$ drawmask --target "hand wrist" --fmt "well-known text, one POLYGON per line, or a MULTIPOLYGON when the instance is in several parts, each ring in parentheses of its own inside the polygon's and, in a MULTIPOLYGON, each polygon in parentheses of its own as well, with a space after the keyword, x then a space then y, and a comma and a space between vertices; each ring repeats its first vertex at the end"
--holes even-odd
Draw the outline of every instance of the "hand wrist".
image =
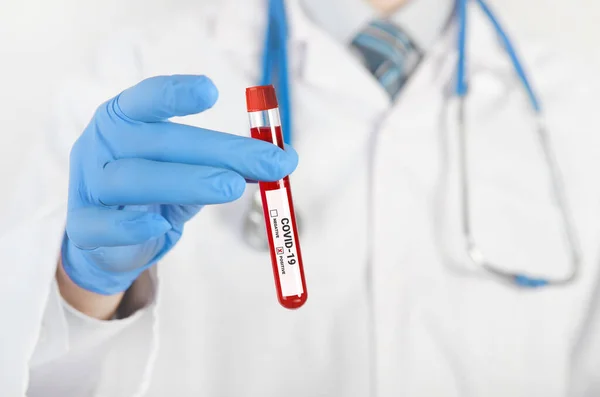
POLYGON ((102 320, 110 320, 115 314, 124 296, 124 292, 120 292, 115 294, 110 295, 98 294, 81 287, 74 282, 66 272, 63 265, 63 261, 59 259, 56 274, 56 278, 60 294, 67 303, 76 310, 90 317, 102 320))

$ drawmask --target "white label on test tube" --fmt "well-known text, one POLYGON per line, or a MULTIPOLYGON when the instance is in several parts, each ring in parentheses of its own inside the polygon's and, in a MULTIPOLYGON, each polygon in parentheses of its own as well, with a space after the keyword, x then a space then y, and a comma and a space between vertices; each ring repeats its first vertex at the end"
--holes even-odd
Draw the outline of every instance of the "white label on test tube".
POLYGON ((281 286, 282 295, 285 297, 289 296, 300 295, 304 292, 303 289, 300 272, 297 264, 298 258, 296 249, 297 243, 295 240, 292 225, 292 219, 290 215, 290 209, 286 187, 281 189, 271 190, 265 192, 274 247, 278 265, 278 273, 281 286))

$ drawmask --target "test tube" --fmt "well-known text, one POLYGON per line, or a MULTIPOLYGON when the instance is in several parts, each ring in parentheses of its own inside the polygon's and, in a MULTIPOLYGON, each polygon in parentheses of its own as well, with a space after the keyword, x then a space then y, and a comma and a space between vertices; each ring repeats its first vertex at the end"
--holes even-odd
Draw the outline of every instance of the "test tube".
MULTIPOLYGON (((307 301, 307 292, 302 259, 289 177, 287 176, 279 181, 259 182, 260 191, 272 264, 278 300, 282 306, 288 309, 295 309, 300 307, 307 301)), ((277 98, 273 85, 250 87, 246 89, 246 99, 252 138, 272 143, 284 150, 284 144, 277 98)))

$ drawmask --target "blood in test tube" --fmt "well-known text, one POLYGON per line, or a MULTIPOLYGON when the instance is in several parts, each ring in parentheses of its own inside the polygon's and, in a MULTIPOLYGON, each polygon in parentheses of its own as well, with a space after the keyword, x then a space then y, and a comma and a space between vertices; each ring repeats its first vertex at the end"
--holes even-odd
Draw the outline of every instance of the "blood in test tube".
MULTIPOLYGON (((300 246, 289 178, 288 176, 278 181, 266 182, 259 182, 261 196, 271 259, 278 299, 281 305, 288 309, 295 309, 300 307, 307 301, 307 292, 300 246)), ((284 144, 277 99, 273 85, 250 87, 246 89, 246 98, 252 138, 272 143, 284 150, 284 144)))

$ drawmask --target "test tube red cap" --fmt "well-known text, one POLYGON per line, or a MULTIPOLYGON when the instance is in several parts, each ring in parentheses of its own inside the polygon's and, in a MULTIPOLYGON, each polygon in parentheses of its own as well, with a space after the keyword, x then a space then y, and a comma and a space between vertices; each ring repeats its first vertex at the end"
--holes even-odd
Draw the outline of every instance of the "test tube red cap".
POLYGON ((250 87, 246 89, 246 96, 247 108, 248 112, 260 111, 277 108, 278 104, 275 91, 273 85, 267 85, 263 86, 256 86, 250 87))

